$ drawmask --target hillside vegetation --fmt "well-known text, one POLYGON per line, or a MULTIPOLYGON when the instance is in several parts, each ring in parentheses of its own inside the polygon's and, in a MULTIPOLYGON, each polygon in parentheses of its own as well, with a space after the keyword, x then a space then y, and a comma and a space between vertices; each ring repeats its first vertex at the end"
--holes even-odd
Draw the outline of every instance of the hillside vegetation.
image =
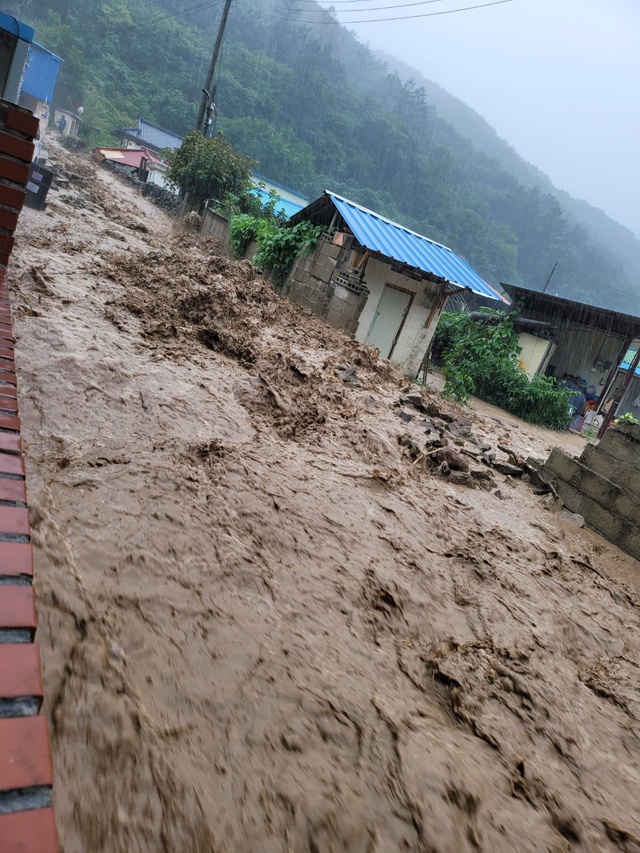
MULTIPOLYGON (((557 198, 546 188, 521 181, 440 116, 421 85, 401 77, 319 7, 303 16, 314 24, 300 24, 293 0, 245 0, 232 8, 217 81, 218 130, 224 131, 236 148, 259 162, 260 172, 315 197, 328 187, 457 250, 490 282, 509 281, 541 288, 554 263, 558 263, 552 291, 630 313, 640 313, 637 290, 619 259, 595 241, 584 226, 567 217, 557 198)), ((85 132, 91 141, 111 141, 114 128, 134 122, 138 114, 183 135, 193 126, 221 6, 163 0, 30 0, 22 16, 36 27, 38 40, 65 59, 56 99, 67 105, 82 102, 85 108, 85 132)))

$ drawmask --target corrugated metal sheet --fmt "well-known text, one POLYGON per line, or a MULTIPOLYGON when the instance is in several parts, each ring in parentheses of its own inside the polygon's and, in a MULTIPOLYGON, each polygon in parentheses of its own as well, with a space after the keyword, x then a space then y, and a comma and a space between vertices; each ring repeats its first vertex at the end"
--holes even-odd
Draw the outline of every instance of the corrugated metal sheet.
POLYGON ((21 91, 41 101, 51 104, 59 70, 60 64, 63 60, 35 42, 30 45, 27 63, 24 74, 21 91))
POLYGON ((119 133, 139 143, 141 147, 150 147, 160 151, 167 148, 176 149, 182 145, 183 138, 178 135, 147 122, 139 118, 136 127, 132 128, 120 128, 119 133))
POLYGON ((451 250, 340 196, 327 191, 329 196, 360 244, 367 249, 431 274, 468 288, 475 293, 494 299, 499 300, 498 294, 461 258, 451 250))
POLYGON ((35 32, 33 28, 15 18, 15 17, 4 12, 0 12, 0 28, 16 36, 22 40, 31 43, 35 32))
MULTIPOLYGON (((300 210, 303 209, 303 206, 287 200, 280 198, 279 199, 275 206, 275 213, 283 213, 288 218, 292 216, 300 210)), ((263 205, 270 201, 270 196, 268 191, 256 187, 252 191, 260 200, 263 205)))
POLYGON ((136 149, 100 148, 96 148, 93 153, 96 159, 104 159, 112 161, 117 165, 125 166, 135 168, 139 168, 143 157, 156 164, 161 164, 164 162, 159 157, 152 152, 142 148, 136 149))

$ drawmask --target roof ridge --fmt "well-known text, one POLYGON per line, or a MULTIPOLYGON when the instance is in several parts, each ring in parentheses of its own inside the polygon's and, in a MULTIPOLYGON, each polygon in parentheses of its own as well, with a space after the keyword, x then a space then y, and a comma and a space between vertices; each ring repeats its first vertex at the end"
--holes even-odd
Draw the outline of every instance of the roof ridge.
MULTIPOLYGON (((414 231, 403 225, 357 203, 330 190, 324 190, 329 195, 339 199, 386 223, 402 230, 425 241, 444 249, 460 258, 451 248, 414 231)), ((464 260, 464 258, 459 259, 464 260)))

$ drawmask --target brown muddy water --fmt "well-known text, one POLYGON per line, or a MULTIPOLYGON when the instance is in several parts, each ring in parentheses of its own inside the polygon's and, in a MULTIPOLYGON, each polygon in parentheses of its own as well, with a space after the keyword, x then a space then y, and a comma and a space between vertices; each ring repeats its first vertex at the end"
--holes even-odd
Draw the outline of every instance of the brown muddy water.
MULTIPOLYGON (((182 232, 130 189, 78 156, 68 163, 84 180, 53 196, 47 212, 24 211, 10 273, 35 552, 42 652, 55 764, 55 803, 63 853, 358 851, 640 851, 640 597, 638 563, 592 533, 558 519, 528 485, 495 474, 497 493, 450 484, 408 452, 424 433, 418 416, 406 424, 396 413, 402 383, 368 351, 277 297, 248 263, 228 262, 213 244, 182 232)), ((461 410, 430 393, 436 409, 472 419, 467 444, 505 442, 526 455, 545 456, 555 443, 579 450, 579 439, 536 430, 497 410, 461 410)))

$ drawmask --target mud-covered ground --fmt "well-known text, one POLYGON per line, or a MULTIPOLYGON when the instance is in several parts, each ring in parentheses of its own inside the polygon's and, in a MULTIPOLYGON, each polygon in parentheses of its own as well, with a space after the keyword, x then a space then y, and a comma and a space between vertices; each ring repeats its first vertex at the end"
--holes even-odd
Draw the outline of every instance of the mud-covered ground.
POLYGON ((524 456, 544 457, 555 443, 579 452, 582 440, 532 428, 495 409, 459 410, 433 391, 423 392, 428 415, 397 403, 406 387, 386 362, 276 296, 247 262, 231 263, 211 244, 183 231, 126 186, 76 156, 69 190, 53 192, 47 212, 24 211, 10 271, 35 553, 41 643, 55 764, 55 803, 63 853, 358 851, 640 851, 640 587, 637 563, 592 533, 556 516, 530 484, 490 471, 491 480, 451 483, 424 450, 427 417, 481 478, 476 446, 505 444, 524 456))

